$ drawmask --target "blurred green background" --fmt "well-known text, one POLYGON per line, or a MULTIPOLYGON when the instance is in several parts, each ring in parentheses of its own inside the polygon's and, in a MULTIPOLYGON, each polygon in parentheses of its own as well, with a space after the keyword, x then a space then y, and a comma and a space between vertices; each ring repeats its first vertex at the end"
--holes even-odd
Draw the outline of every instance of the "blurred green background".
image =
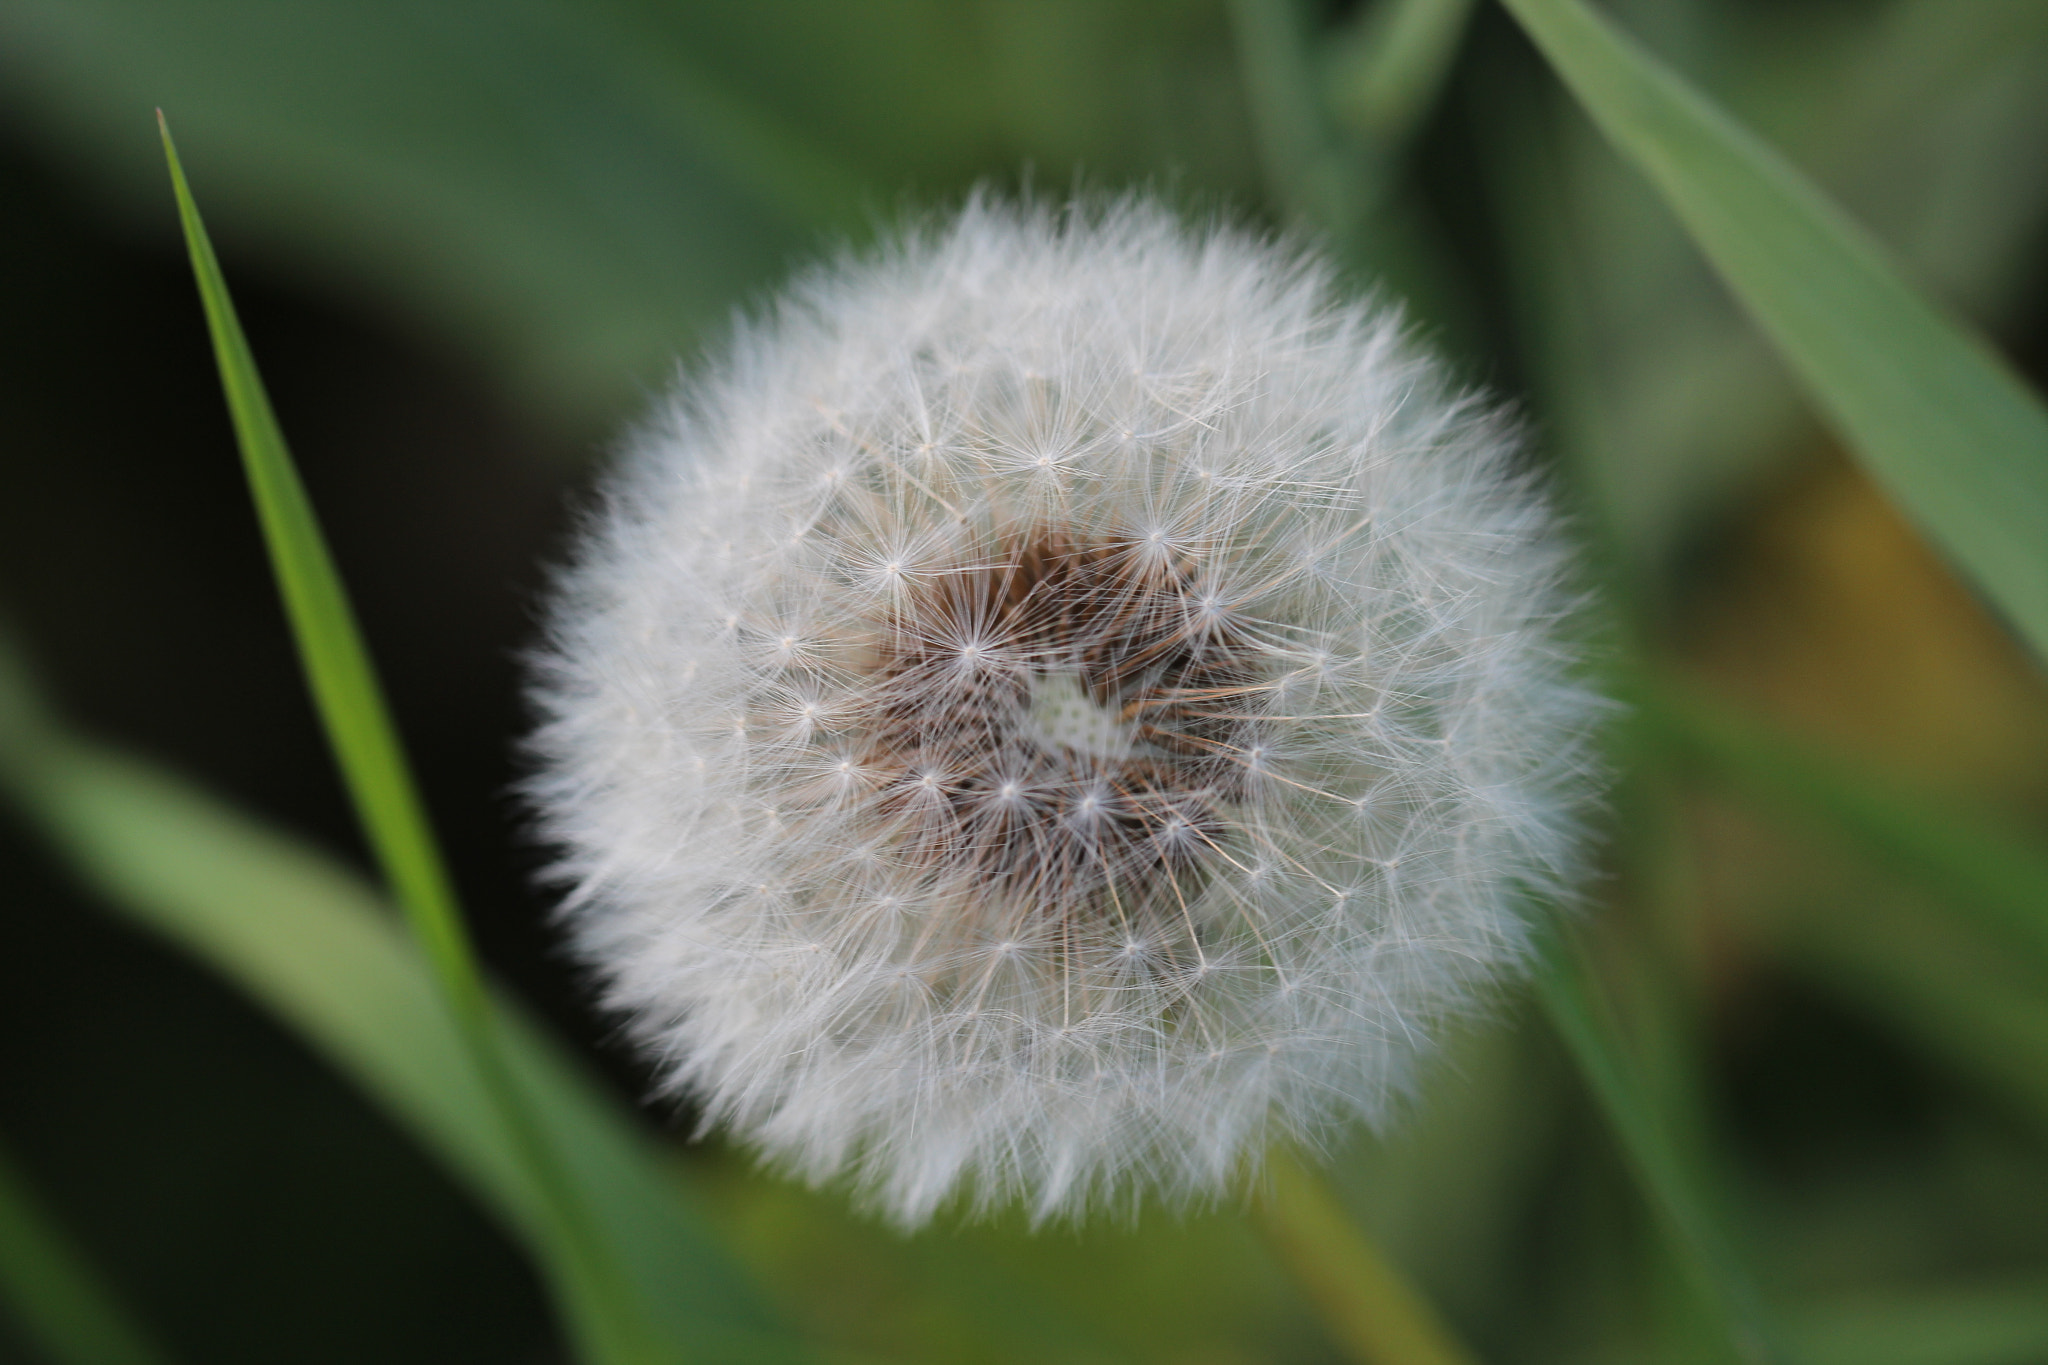
MULTIPOLYGON (((1407 300, 1418 331, 1525 412, 1614 608, 1613 659, 1659 679, 1690 721, 1618 726, 1606 866, 1585 914, 1615 1006, 1729 1181, 1745 1252, 1810 1360, 1855 1365, 2048 1363, 2048 968, 1961 908, 1979 893, 1916 853, 1915 830, 1959 830, 1961 864, 2048 846, 2048 687, 2040 670, 1840 452, 1650 188, 1607 149, 1502 12, 1448 5, 1442 77, 1389 116, 1359 75, 1388 44, 1385 0, 1302 7, 1297 17, 1317 95, 1360 154, 1298 174, 1284 165, 1288 95, 1259 85, 1253 7, 1182 0, 417 0, 0 0, 0 605, 68 715, 355 859, 362 851, 298 676, 236 461, 150 115, 167 111, 277 407, 343 566, 489 963, 633 1096, 645 1079, 554 944, 517 801, 518 665, 544 577, 607 445, 687 359, 796 264, 988 183, 1050 195, 1145 185, 1190 210, 1323 234, 1359 281, 1407 300)), ((540 1288, 516 1251, 389 1121, 231 987, 105 912, 20 823, 8 820, 0 981, 0 1131, 31 1183, 143 1317, 189 1361, 559 1361, 540 1288)), ((1610 0, 1606 10, 1789 155, 2039 384, 2048 373, 2048 0, 1610 0)), ((750 1165, 657 1112, 731 1248, 835 1360, 1319 1362, 1338 1352, 1238 1208, 1027 1237, 1014 1225, 897 1237, 750 1165)), ((1342 1146, 1332 1179, 1489 1362, 1715 1360, 1604 1127, 1534 1007, 1512 991, 1449 1043, 1399 1132, 1342 1146)), ((0 1359, 39 1359, 0 1320, 0 1359)))

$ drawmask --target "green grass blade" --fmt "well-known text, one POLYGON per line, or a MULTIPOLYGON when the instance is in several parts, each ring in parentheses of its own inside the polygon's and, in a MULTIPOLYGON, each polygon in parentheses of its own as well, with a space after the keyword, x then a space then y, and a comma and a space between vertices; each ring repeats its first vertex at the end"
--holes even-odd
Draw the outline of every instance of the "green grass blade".
POLYGON ((158 117, 178 205, 244 467, 309 687, 376 860, 437 971, 457 996, 475 990, 475 964, 456 904, 349 603, 267 397, 166 126, 158 117))
POLYGON ((1307 46, 1306 19, 1298 0, 1230 0, 1230 9, 1252 126, 1270 195, 1290 215, 1341 238, 1353 225, 1357 204, 1343 167, 1339 166, 1307 46))
POLYGON ((585 1204, 587 1193, 567 1178, 548 1139, 545 1123, 508 1069, 465 927, 340 579, 261 382, 161 112, 159 124, 174 191, 248 482, 309 687, 369 845, 468 1043, 469 1053, 516 1151, 543 1195, 543 1221, 528 1226, 533 1244, 583 1352, 593 1360, 619 1363, 677 1359, 678 1344, 664 1339, 585 1204))
POLYGON ((1387 204, 1405 147, 1437 98, 1464 30, 1473 0, 1381 0, 1322 52, 1311 51, 1310 16, 1299 0, 1230 0, 1230 10, 1249 113, 1269 191, 1285 212, 1328 234, 1350 254, 1371 256, 1362 230, 1387 204))
MULTIPOLYGON (((548 1233, 547 1194, 534 1179, 473 1061, 465 1035, 417 948, 371 886, 336 861, 234 810, 160 769, 69 734, 43 712, 21 667, 0 639, 0 783, 86 883, 136 923, 162 936, 235 983, 323 1055, 407 1131, 517 1239, 537 1243, 548 1233)), ((550 1143, 664 1339, 688 1345, 674 1354, 699 1361, 787 1362, 805 1358, 723 1250, 639 1126, 515 1005, 489 998, 507 1068, 527 1095, 550 1143)))
POLYGON ((88 1264, 33 1196, 8 1152, 0 1147, 0 1295, 27 1336, 59 1365, 161 1365, 170 1358, 151 1342, 99 1281, 88 1264))
POLYGON ((1542 1004, 1616 1136, 1657 1221, 1703 1301, 1717 1309, 1735 1357, 1746 1362, 1782 1362, 1791 1359, 1742 1261, 1738 1258, 1702 1178, 1681 1151, 1660 1113, 1645 1099, 1650 1092, 1612 1028, 1596 1008, 1583 961, 1561 933, 1548 942, 1536 979, 1542 1004))
POLYGON ((1341 43, 1332 65, 1331 104, 1336 121, 1349 134, 1384 157, 1398 154, 1433 106, 1451 68, 1474 7, 1473 0, 1376 0, 1341 43))
POLYGON ((1780 156, 1578 0, 1503 0, 1608 139, 1654 183, 1724 279, 1784 355, 1823 414, 1896 500, 2006 615, 2039 655, 2048 658, 2048 410, 1983 340, 1905 285, 1882 251, 1780 156))

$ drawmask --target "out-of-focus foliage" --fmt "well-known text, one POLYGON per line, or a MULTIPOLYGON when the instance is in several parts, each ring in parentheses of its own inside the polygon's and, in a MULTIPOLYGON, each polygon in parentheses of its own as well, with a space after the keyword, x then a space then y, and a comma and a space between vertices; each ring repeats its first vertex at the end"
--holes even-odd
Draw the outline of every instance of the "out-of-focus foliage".
POLYGON ((880 216, 992 173, 1012 182, 1035 165, 1040 183, 1059 193, 1078 169, 1104 185, 1193 172, 1202 190, 1240 191, 1252 179, 1227 28, 1217 12, 1173 4, 991 3, 672 5, 633 0, 419 3, 397 0, 203 4, 25 0, 0 11, 0 53, 17 108, 133 209, 160 199, 159 168, 133 127, 134 110, 162 106, 210 171, 206 198, 274 252, 293 254, 408 302, 415 320, 487 352, 539 404, 614 412, 663 371, 694 334, 837 234, 858 237, 880 216))
MULTIPOLYGON (((1829 441, 1793 377, 1638 171, 1617 157, 1499 8, 1437 0, 1246 3, 1155 0, 667 0, 6 0, 0 12, 0 205, 8 328, 0 374, 0 597, 81 716, 345 847, 353 836, 295 692, 178 252, 150 111, 166 109, 444 830, 487 956, 631 1088, 639 1082, 550 950, 505 788, 517 718, 510 664, 561 489, 667 371, 804 258, 987 181, 1049 193, 1147 183, 1191 207, 1328 230, 1363 282, 1384 278, 1471 376, 1518 395, 1588 534, 1638 708, 1617 734, 1610 868, 1578 924, 1599 1015, 1615 1022, 1641 1093, 1675 1130, 1795 1358, 1821 1365, 2021 1365, 2048 1359, 2048 968, 2037 901, 2048 838, 2048 692, 2038 667, 1829 441), (1419 91, 1412 122, 1370 92, 1419 91)), ((311 1060, 189 968, 104 928, 21 833, 1 980, 0 1119, 27 1182, 177 1355, 203 1360, 557 1359, 532 1287, 488 1227, 311 1060)), ((1599 8, 1833 195, 1935 300, 1986 328, 2038 387, 2048 353, 2048 0, 1609 0, 1599 8)), ((1670 1253, 1565 1050, 1526 1000, 1454 1038, 1399 1132, 1352 1138, 1331 1167, 1343 1200, 1488 1362, 1722 1360, 1719 1327, 1670 1253)), ((672 1160, 706 1228, 830 1358, 948 1361, 1323 1361, 1337 1350, 1239 1211, 1032 1237, 1011 1226, 901 1238, 703 1144, 672 1160)), ((176 832, 194 799, 123 760, 77 810, 230 887, 257 865, 176 832)), ((355 961, 260 915, 303 975, 248 978, 290 1020, 355 961)), ((438 1055, 394 1037, 372 1095, 438 1055)), ((464 1100, 417 1075, 413 1123, 464 1100)), ((115 849, 85 860, 104 883, 125 867, 115 849)))

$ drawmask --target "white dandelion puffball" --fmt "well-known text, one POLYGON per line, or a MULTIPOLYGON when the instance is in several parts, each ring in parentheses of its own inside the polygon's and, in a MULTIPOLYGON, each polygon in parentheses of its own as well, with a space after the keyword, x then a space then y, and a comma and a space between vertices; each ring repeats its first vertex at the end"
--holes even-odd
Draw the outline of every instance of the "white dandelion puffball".
POLYGON ((677 1092, 783 1167, 815 1181, 847 1176, 872 1206, 911 1226, 954 1199, 982 1211, 1021 1197, 1038 1219, 1142 1197, 1202 1198, 1241 1178, 1267 1141, 1385 1117, 1432 1033, 1528 951, 1521 888, 1561 891, 1575 874, 1597 699, 1572 678, 1565 548, 1498 412, 1451 387, 1387 312, 1343 298, 1315 256, 1227 229, 1195 229, 1145 199, 1058 209, 974 200, 960 215, 804 276, 676 393, 637 440, 558 595, 540 668, 537 803, 564 856, 573 942, 677 1092))

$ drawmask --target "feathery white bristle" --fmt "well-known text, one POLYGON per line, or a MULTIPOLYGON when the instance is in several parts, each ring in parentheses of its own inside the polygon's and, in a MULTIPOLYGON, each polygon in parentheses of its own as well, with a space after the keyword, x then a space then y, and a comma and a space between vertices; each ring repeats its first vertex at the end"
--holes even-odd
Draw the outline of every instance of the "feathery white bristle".
POLYGON ((1318 259, 1229 230, 1191 230, 1145 199, 1057 211, 974 200, 957 218, 803 277, 640 435, 558 600, 536 691, 545 714, 534 794, 564 855, 573 939, 678 1091, 782 1165, 816 1181, 849 1174, 872 1203, 908 1226, 957 1196, 982 1209, 1020 1197, 1042 1218, 1156 1191, 1181 1200, 1219 1190, 1267 1140, 1385 1114, 1435 1027, 1526 953, 1517 889, 1562 890, 1574 877, 1598 700, 1571 677, 1563 551, 1548 506, 1513 465, 1514 430, 1404 342, 1395 316, 1339 297, 1318 259))

